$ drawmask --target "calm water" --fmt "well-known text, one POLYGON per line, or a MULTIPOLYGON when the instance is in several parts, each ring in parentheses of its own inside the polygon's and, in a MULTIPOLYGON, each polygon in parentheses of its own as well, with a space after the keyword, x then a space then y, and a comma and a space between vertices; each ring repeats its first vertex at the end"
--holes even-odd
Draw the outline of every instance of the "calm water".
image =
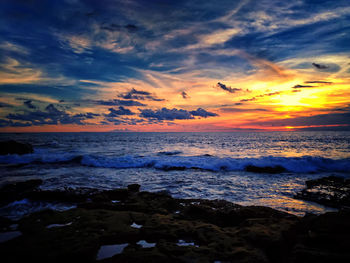
POLYGON ((318 213, 325 212, 327 208, 311 203, 293 199, 293 194, 303 188, 305 180, 330 175, 350 176, 350 132, 272 132, 268 133, 59 133, 25 134, 0 134, 0 140, 12 139, 31 143, 34 147, 35 153, 21 156, 14 155, 0 156, 0 184, 37 178, 44 179, 43 189, 61 189, 65 187, 83 187, 107 189, 126 186, 131 183, 140 183, 143 190, 155 191, 168 190, 174 197, 192 198, 225 199, 242 205, 264 205, 301 215, 306 211, 318 213), (267 166, 281 165, 286 168, 287 172, 275 175, 244 172, 246 165, 267 166))

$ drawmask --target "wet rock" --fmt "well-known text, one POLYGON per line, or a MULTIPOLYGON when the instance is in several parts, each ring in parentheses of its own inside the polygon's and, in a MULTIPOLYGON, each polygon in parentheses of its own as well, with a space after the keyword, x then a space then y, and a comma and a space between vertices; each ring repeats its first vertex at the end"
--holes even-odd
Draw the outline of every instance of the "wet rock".
POLYGON ((10 141, 4 141, 0 142, 0 155, 15 154, 21 155, 26 154, 33 153, 33 148, 30 144, 17 142, 13 140, 8 140, 10 141))
POLYGON ((18 182, 10 184, 8 184, 4 186, 0 189, 0 206, 4 206, 4 205, 13 201, 18 200, 25 198, 28 193, 32 193, 36 188, 42 184, 42 180, 38 179, 34 179, 36 180, 30 180, 23 182, 18 182))
MULTIPOLYGON (((348 262, 350 252, 347 248, 350 235, 350 214, 345 211, 318 216, 308 215, 302 218, 266 207, 252 206, 245 207, 221 200, 185 199, 177 199, 163 193, 138 192, 132 186, 127 189, 118 189, 107 191, 76 191, 72 189, 62 193, 33 190, 37 198, 47 198, 80 202, 77 208, 62 212, 47 210, 32 214, 19 220, 16 231, 20 231, 22 235, 0 244, 2 262, 22 262, 26 261, 45 262, 60 262, 64 261, 91 262, 101 258, 101 248, 115 248, 122 244, 124 249, 103 256, 103 262, 246 262, 311 262, 335 259, 341 262, 348 262)), ((3 220, 4 232, 10 231, 11 221, 3 220)))
POLYGON ((303 218, 293 231, 296 233, 296 240, 294 246, 291 251, 291 262, 350 262, 350 256, 348 242, 350 235, 350 213, 346 211, 342 211, 338 212, 330 212, 322 215, 303 218))
POLYGON ((350 179, 345 179, 341 177, 330 176, 312 180, 306 181, 306 188, 299 192, 294 196, 297 199, 299 199, 316 202, 325 205, 333 207, 340 208, 350 207, 350 179))
POLYGON ((139 192, 139 190, 141 186, 138 184, 131 184, 127 186, 128 190, 132 192, 139 192))
POLYGON ((245 169, 247 172, 262 173, 266 173, 273 174, 282 173, 287 171, 285 168, 279 165, 273 166, 266 166, 262 167, 251 165, 249 165, 245 167, 245 169))

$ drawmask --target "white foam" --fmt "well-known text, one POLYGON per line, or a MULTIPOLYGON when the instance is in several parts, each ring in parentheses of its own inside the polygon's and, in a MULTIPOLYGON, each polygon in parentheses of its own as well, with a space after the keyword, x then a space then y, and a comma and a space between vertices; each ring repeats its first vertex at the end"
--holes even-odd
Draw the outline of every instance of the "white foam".
POLYGON ((49 229, 52 228, 62 227, 71 225, 73 222, 68 222, 70 223, 62 224, 51 224, 45 227, 49 229))
POLYGON ((123 252, 124 248, 128 246, 129 244, 127 243, 122 244, 108 245, 101 246, 99 250, 97 255, 96 260, 101 260, 107 258, 113 257, 115 255, 120 254, 123 252))
POLYGON ((187 242, 184 240, 180 240, 182 239, 178 240, 177 245, 180 246, 191 246, 200 247, 197 245, 193 242, 187 242))
POLYGON ((144 157, 134 156, 108 157, 84 156, 82 160, 82 164, 87 166, 113 168, 125 169, 126 168, 135 168, 152 167, 157 169, 168 170, 180 168, 183 169, 202 169, 212 171, 243 171, 249 165, 260 167, 268 167, 281 166, 291 172, 301 173, 320 172, 335 172, 350 171, 350 159, 331 159, 319 157, 312 157, 308 156, 302 157, 272 157, 272 156, 257 158, 225 158, 202 156, 148 156, 144 157))
POLYGON ((148 243, 148 242, 144 240, 141 240, 136 243, 137 244, 142 246, 142 248, 152 248, 156 246, 156 243, 148 243))
POLYGON ((141 225, 139 225, 134 222, 134 224, 133 222, 130 226, 133 228, 135 228, 139 229, 143 226, 141 225))
MULTIPOLYGON (((246 166, 251 165, 261 167, 272 166, 281 166, 291 172, 301 173, 320 172, 350 172, 350 159, 331 159, 327 158, 306 156, 302 157, 277 157, 269 156, 257 158, 231 158, 229 157, 221 158, 213 156, 177 156, 178 151, 173 152, 169 152, 156 156, 138 156, 128 155, 115 157, 94 155, 86 155, 82 156, 81 164, 86 166, 112 168, 124 169, 129 168, 147 168, 147 167, 165 170, 178 169, 202 169, 212 171, 244 171, 246 166)), ((0 156, 0 164, 26 164, 35 162, 46 163, 54 163, 71 161, 80 156, 75 153, 55 153, 44 151, 36 151, 35 153, 22 155, 8 155, 0 156)))

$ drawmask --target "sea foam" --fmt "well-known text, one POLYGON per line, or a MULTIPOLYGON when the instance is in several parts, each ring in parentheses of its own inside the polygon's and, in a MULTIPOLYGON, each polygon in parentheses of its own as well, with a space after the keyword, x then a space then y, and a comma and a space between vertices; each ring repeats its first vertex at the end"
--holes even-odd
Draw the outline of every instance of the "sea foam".
POLYGON ((308 156, 298 157, 283 157, 269 156, 257 158, 240 158, 220 157, 203 155, 199 156, 183 156, 175 154, 161 154, 146 156, 132 155, 116 156, 118 157, 99 155, 82 155, 75 153, 61 153, 35 152, 37 153, 22 155, 12 155, 0 156, 0 164, 15 164, 46 163, 75 163, 86 166, 122 169, 133 168, 153 168, 167 171, 171 170, 200 169, 217 172, 218 171, 244 171, 247 166, 267 167, 282 166, 287 172, 302 173, 325 172, 350 172, 350 158, 340 159, 333 159, 329 158, 308 156))

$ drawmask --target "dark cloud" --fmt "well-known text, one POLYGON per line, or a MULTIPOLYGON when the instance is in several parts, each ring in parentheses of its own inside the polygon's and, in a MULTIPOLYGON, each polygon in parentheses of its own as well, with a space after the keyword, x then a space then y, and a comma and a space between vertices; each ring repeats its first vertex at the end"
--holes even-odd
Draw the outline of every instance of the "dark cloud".
POLYGON ((327 72, 338 72, 340 70, 340 66, 334 63, 330 63, 326 65, 324 64, 312 63, 312 66, 315 66, 313 67, 320 71, 327 72))
POLYGON ((312 88, 316 86, 306 85, 298 85, 300 84, 296 85, 292 87, 293 89, 306 88, 312 88))
POLYGON ((100 27, 101 29, 106 30, 111 32, 120 31, 126 31, 130 33, 134 33, 134 32, 138 31, 138 27, 137 26, 132 24, 128 24, 124 26, 119 25, 112 23, 113 24, 105 25, 105 24, 100 27))
MULTIPOLYGON (((256 98, 260 98, 268 96, 272 96, 280 94, 281 92, 278 91, 278 92, 265 93, 265 94, 258 95, 254 97, 247 99, 241 99, 240 102, 245 102, 254 101, 258 99, 256 98)), ((238 105, 240 104, 235 104, 238 105)))
POLYGON ((106 100, 101 100, 95 101, 96 104, 106 106, 145 106, 147 105, 134 100, 124 100, 112 99, 114 100, 110 100, 104 101, 106 100))
POLYGON ((32 100, 27 100, 23 102, 24 105, 30 109, 36 109, 36 105, 35 107, 32 103, 32 100))
POLYGON ((163 108, 159 110, 143 109, 139 109, 141 113, 140 112, 140 117, 148 118, 149 119, 166 120, 185 119, 194 119, 194 118, 191 113, 186 110, 173 108, 174 109, 172 109, 163 108))
POLYGON ((321 64, 313 63, 312 64, 313 66, 318 69, 328 69, 329 67, 329 66, 321 64))
POLYGON ((240 91, 243 89, 236 88, 232 88, 228 86, 225 85, 225 84, 218 82, 217 84, 217 88, 218 87, 224 90, 229 92, 230 93, 234 93, 238 91, 240 91))
POLYGON ((123 107, 124 106, 119 106, 119 108, 118 109, 110 108, 107 110, 111 111, 107 114, 104 115, 107 117, 117 117, 121 115, 134 115, 135 113, 130 110, 123 107))
POLYGON ((256 97, 251 97, 253 98, 245 99, 241 99, 240 102, 244 102, 255 101, 256 99, 256 97))
POLYGON ((246 112, 263 111, 268 111, 267 109, 259 108, 248 109, 240 108, 228 107, 230 108, 220 108, 220 111, 223 112, 228 112, 232 113, 237 112, 246 112))
POLYGON ((338 111, 345 112, 350 112, 350 105, 344 107, 338 108, 333 109, 333 111, 340 112, 338 111))
POLYGON ((0 108, 9 107, 14 107, 11 105, 6 103, 0 102, 0 108))
POLYGON ((260 97, 271 96, 278 95, 282 92, 277 91, 279 92, 273 92, 260 95, 259 95, 255 97, 260 97))
POLYGON ((350 125, 346 125, 348 126, 332 126, 316 127, 298 128, 296 129, 299 131, 350 131, 350 125))
POLYGON ((201 108, 198 108, 198 109, 194 111, 190 111, 190 113, 194 116, 205 117, 203 118, 218 116, 218 114, 210 112, 207 111, 201 108))
POLYGON ((187 99, 188 98, 188 94, 184 91, 183 92, 182 90, 181 95, 183 98, 183 99, 187 99))
POLYGON ((66 124, 70 124, 85 125, 84 120, 89 119, 93 119, 100 115, 98 114, 90 113, 90 112, 79 114, 72 115, 62 110, 57 109, 53 104, 49 104, 44 111, 37 110, 37 111, 26 112, 22 114, 14 114, 10 113, 5 117, 10 120, 9 126, 13 126, 12 120, 26 122, 25 124, 26 126, 33 125, 49 125, 66 124))
POLYGON ((128 92, 124 94, 119 95, 120 98, 131 100, 143 100, 160 101, 164 101, 164 99, 160 99, 158 98, 154 95, 152 95, 152 93, 145 91, 137 90, 133 88, 128 92))
POLYGON ((131 32, 132 33, 138 31, 138 27, 137 26, 132 24, 129 24, 123 27, 129 31, 127 32, 131 32))
POLYGON ((32 125, 33 124, 26 122, 27 123, 15 122, 11 121, 13 120, 8 120, 0 119, 0 127, 27 127, 32 125))
POLYGON ((110 122, 106 121, 102 120, 104 121, 99 122, 98 125, 110 125, 110 122))
POLYGON ((100 116, 100 114, 96 114, 89 112, 85 113, 82 113, 73 115, 74 118, 90 119, 94 119, 96 117, 100 116))
POLYGON ((123 28, 119 25, 118 25, 111 23, 113 24, 107 25, 101 25, 100 29, 101 27, 101 29, 113 32, 115 31, 119 31, 123 28))
POLYGON ((143 109, 139 109, 141 113, 140 112, 140 117, 143 117, 149 119, 154 119, 162 121, 163 120, 187 119, 194 119, 194 116, 203 117, 205 118, 210 117, 219 116, 215 113, 209 112, 201 108, 196 109, 198 110, 191 111, 187 111, 187 110, 172 108, 174 109, 172 109, 163 108, 159 110, 143 109))
POLYGON ((326 125, 350 125, 350 112, 347 112, 343 113, 337 113, 321 114, 312 116, 284 119, 262 122, 256 122, 253 124, 258 124, 264 126, 296 126, 294 127, 301 126, 326 125))
POLYGON ((306 81, 303 83, 312 84, 331 84, 334 82, 322 81, 306 81))

